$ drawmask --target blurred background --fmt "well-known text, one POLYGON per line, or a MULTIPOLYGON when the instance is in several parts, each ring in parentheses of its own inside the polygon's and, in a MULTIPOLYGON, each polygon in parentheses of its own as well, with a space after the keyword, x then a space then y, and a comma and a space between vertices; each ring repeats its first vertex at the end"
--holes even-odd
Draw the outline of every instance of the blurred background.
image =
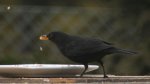
MULTIPOLYGON (((42 64, 77 64, 71 61, 64 57, 53 43, 49 41, 39 41, 39 35, 46 34, 53 31, 61 31, 69 34, 78 36, 87 37, 98 38, 109 42, 114 44, 115 46, 135 51, 137 51, 139 54, 132 56, 110 55, 104 58, 103 60, 106 67, 107 73, 117 75, 150 75, 150 0, 54 0, 0 0, 0 64, 29 64, 33 63, 33 64, 37 63, 42 64), (43 51, 40 51, 40 45, 43 49, 43 51)), ((98 64, 96 63, 90 63, 93 64, 98 64)), ((99 71, 102 72, 102 70, 99 71)))

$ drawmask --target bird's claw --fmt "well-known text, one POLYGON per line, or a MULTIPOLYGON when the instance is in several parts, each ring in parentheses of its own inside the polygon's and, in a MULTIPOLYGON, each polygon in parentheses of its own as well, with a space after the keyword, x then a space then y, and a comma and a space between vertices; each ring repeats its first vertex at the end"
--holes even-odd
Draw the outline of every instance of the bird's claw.
POLYGON ((105 74, 103 78, 108 78, 107 74, 106 76, 105 74))
POLYGON ((81 77, 83 77, 83 75, 78 76, 81 77))

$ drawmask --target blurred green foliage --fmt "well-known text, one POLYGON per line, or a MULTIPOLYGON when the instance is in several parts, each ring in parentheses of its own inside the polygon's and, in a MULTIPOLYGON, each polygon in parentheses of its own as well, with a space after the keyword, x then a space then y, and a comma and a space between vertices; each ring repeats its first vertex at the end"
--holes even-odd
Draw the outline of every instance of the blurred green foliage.
POLYGON ((70 63, 74 63, 63 56, 54 44, 50 42, 43 42, 38 39, 41 34, 45 34, 49 32, 57 30, 58 31, 62 31, 73 35, 86 36, 95 38, 99 38, 113 43, 118 47, 136 51, 139 53, 135 56, 124 56, 114 55, 108 56, 103 59, 104 63, 105 63, 107 72, 111 74, 122 75, 149 75, 150 73, 150 37, 149 39, 150 33, 150 0, 62 0, 64 1, 58 0, 54 1, 48 0, 4 0, 0 2, 1 7, 4 7, 10 4, 12 5, 12 11, 8 11, 1 8, 0 15, 0 39, 1 37, 0 44, 1 48, 0 49, 0 64, 19 64, 24 63, 22 64, 31 63, 63 63, 67 64, 70 63), (32 10, 30 11, 35 11, 36 14, 32 17, 34 13, 25 12, 30 8, 35 7, 35 6, 39 8, 44 6, 48 7, 40 13, 40 11, 32 10), (15 7, 20 7, 23 6, 24 10, 21 12, 12 12, 17 10, 15 7), (52 11, 47 13, 47 9, 54 9, 52 11), (39 48, 41 46, 43 47, 43 51, 40 51, 39 48), (40 23, 43 24, 47 22, 48 23, 40 27, 40 23), (47 15, 46 20, 42 17, 47 15))

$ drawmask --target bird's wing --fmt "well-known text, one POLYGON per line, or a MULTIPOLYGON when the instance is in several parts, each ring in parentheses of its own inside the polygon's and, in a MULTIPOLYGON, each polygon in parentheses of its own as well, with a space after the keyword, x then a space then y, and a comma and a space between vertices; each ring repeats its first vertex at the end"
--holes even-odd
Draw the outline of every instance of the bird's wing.
POLYGON ((113 45, 114 44, 109 42, 103 41, 105 43, 109 45, 113 45))
POLYGON ((72 49, 70 51, 75 54, 78 55, 92 54, 93 53, 99 52, 105 49, 112 47, 113 46, 103 41, 95 39, 81 39, 83 40, 76 41, 75 40, 73 44, 74 44, 76 45, 72 45, 72 49))

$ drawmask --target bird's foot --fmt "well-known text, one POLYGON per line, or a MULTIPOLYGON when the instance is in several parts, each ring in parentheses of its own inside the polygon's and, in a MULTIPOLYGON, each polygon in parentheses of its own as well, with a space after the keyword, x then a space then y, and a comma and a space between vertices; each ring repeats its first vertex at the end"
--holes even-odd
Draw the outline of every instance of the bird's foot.
POLYGON ((107 74, 106 76, 105 74, 103 78, 108 78, 107 74))
POLYGON ((80 76, 81 77, 83 77, 82 73, 80 76))

